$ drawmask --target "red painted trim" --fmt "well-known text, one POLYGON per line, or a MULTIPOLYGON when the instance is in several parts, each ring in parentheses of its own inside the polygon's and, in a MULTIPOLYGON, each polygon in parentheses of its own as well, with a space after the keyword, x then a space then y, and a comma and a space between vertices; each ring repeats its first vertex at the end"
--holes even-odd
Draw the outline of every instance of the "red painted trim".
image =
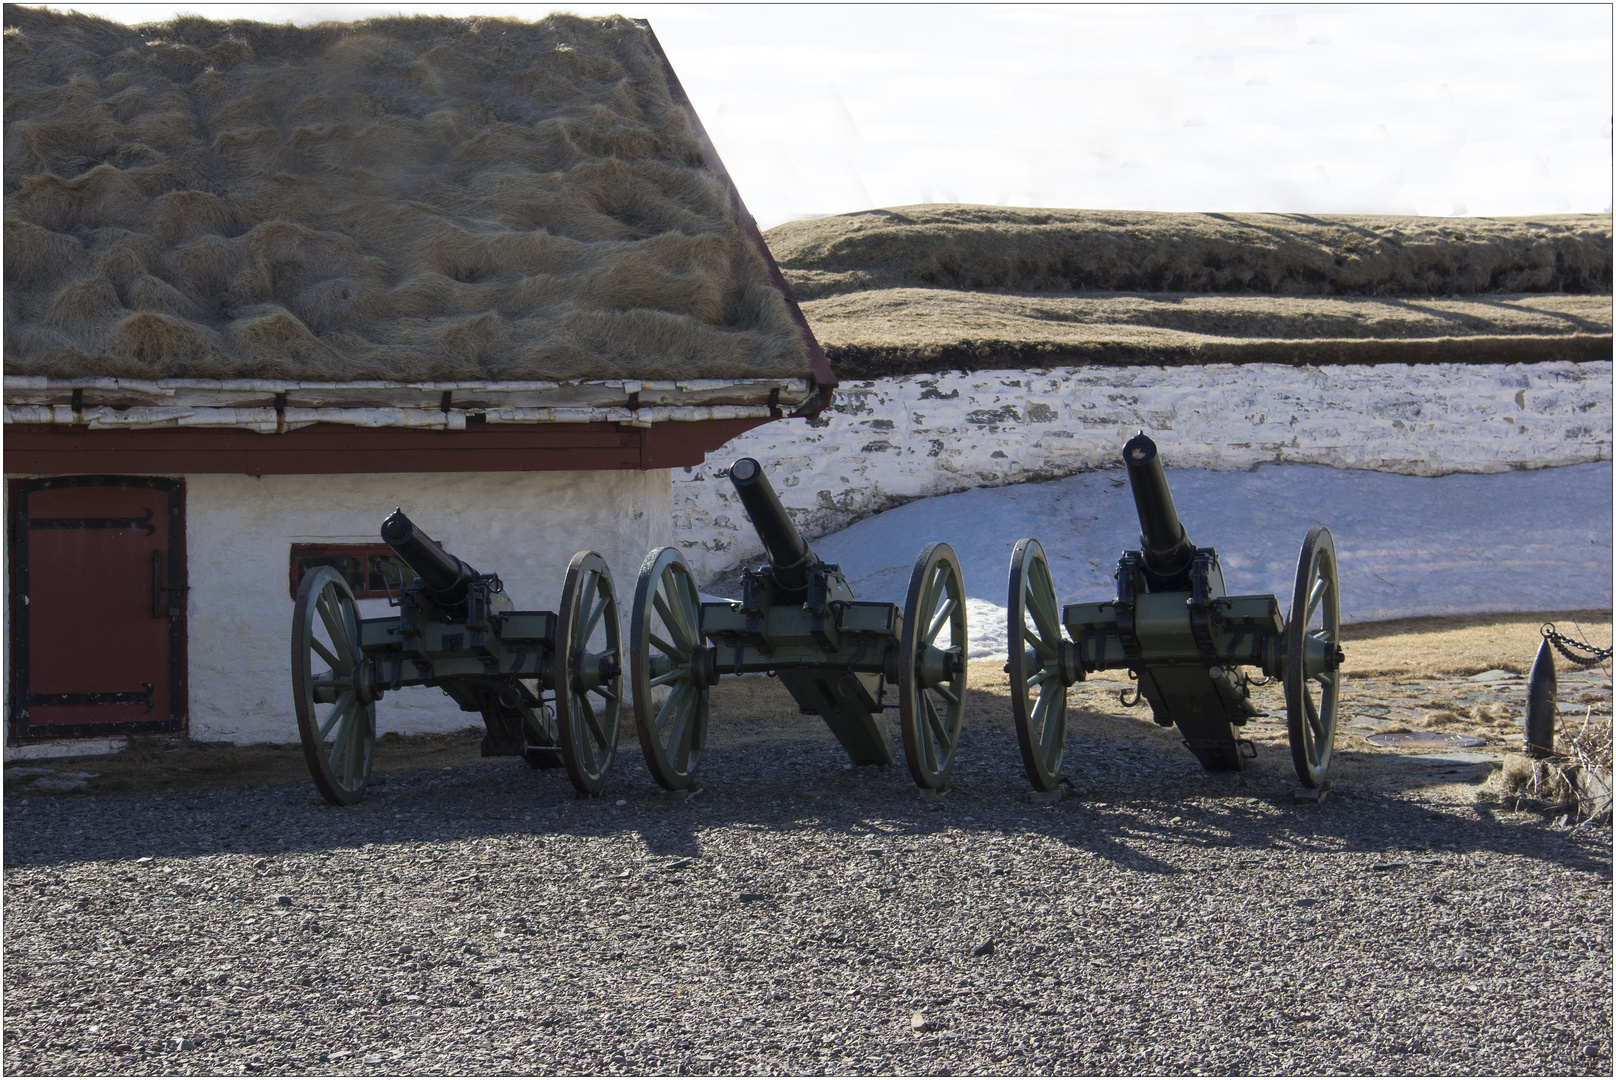
POLYGON ((708 452, 767 419, 668 422, 643 429, 609 423, 526 425, 472 425, 459 432, 317 424, 275 436, 234 429, 174 428, 121 431, 68 426, 6 424, 3 469, 9 475, 232 473, 258 475, 353 473, 641 470, 700 465, 708 452))
POLYGON ((784 296, 789 312, 798 327, 809 355, 811 370, 818 386, 826 391, 823 399, 810 415, 815 416, 832 400, 830 391, 839 382, 765 241, 762 234, 723 163, 659 41, 647 20, 633 19, 645 32, 662 62, 673 100, 686 111, 693 131, 701 145, 703 164, 716 175, 729 194, 732 209, 742 230, 752 242, 765 264, 774 285, 784 296))

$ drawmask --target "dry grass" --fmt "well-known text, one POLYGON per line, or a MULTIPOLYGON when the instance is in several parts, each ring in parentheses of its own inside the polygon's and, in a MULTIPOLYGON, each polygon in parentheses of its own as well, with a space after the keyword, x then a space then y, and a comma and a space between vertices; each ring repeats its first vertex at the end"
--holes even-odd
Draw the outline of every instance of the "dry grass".
POLYGON ((625 19, 555 15, 536 23, 486 18, 389 18, 301 27, 191 17, 133 29, 86 15, 7 6, 4 73, 6 97, 5 368, 8 375, 345 379, 720 378, 808 374, 807 353, 784 300, 734 216, 725 186, 700 163, 701 148, 646 32, 625 19))
POLYGON ((1343 648, 1347 656, 1346 670, 1354 677, 1414 678, 1449 675, 1468 676, 1495 669, 1526 675, 1541 643, 1540 626, 1553 621, 1562 631, 1584 641, 1609 640, 1612 612, 1587 610, 1574 612, 1479 615, 1431 617, 1349 625, 1342 628, 1343 648))
POLYGON ((1514 799, 1517 805, 1531 805, 1554 812, 1570 811, 1586 817, 1596 812, 1601 802, 1607 807, 1612 765, 1612 717, 1607 713, 1596 715, 1591 706, 1582 718, 1559 716, 1556 726, 1555 751, 1543 758, 1533 758, 1520 754, 1508 754, 1494 784, 1501 793, 1514 799), (1602 799, 1597 790, 1602 785, 1606 794, 1602 799))
POLYGON ((1605 360, 1611 358, 1611 218, 1603 214, 1504 219, 1158 213, 926 204, 783 224, 767 233, 771 248, 841 376, 863 378, 952 370, 1039 368, 1079 364, 1335 363, 1471 363, 1605 360))
POLYGON ((1612 285, 1612 228, 1610 215, 1574 214, 1492 219, 1338 215, 1171 213, 938 204, 897 207, 788 223, 768 231, 770 248, 801 300, 875 290, 910 288, 1022 293, 1107 292, 1261 294, 1280 296, 1443 296, 1504 293, 1610 293, 1612 285))

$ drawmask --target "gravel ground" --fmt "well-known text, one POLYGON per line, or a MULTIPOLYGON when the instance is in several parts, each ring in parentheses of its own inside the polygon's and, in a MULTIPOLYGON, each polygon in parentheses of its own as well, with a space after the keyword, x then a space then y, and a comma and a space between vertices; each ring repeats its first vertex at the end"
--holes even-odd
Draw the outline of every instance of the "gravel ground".
POLYGON ((991 724, 967 734, 950 791, 921 798, 902 767, 851 770, 830 736, 806 717, 793 738, 714 741, 697 795, 677 802, 653 787, 630 744, 603 799, 575 801, 564 776, 505 759, 391 775, 357 808, 329 808, 307 784, 108 796, 7 794, 4 824, 4 1071, 17 1074, 758 1073, 1273 1073, 1611 1075, 1611 834, 1608 825, 1574 829, 1488 801, 1483 788, 1343 781, 1322 805, 1296 805, 1281 762, 1237 776, 1209 776, 1171 743, 1074 732, 1066 759, 1076 793, 1048 806, 1029 800, 1013 736, 991 724))

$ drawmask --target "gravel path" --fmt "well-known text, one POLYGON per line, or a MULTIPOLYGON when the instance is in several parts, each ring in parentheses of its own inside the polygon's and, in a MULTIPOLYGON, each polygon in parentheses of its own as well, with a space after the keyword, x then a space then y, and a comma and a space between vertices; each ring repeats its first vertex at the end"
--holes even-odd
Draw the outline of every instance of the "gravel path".
POLYGON ((1347 783, 1322 805, 1294 805, 1282 771, 1206 776, 1187 754, 1074 734, 1068 754, 1077 795, 1047 806, 1028 801, 1013 736, 993 728, 968 733, 950 792, 922 799, 902 768, 850 770, 839 748, 805 719, 802 737, 771 745, 715 746, 703 766, 704 792, 673 802, 652 786, 631 744, 602 800, 574 801, 564 777, 507 760, 391 777, 357 808, 328 808, 307 785, 102 797, 7 794, 4 805, 4 1066, 7 1073, 1106 1073, 1611 1074, 1611 835, 1608 826, 1572 830, 1475 800, 1347 783))

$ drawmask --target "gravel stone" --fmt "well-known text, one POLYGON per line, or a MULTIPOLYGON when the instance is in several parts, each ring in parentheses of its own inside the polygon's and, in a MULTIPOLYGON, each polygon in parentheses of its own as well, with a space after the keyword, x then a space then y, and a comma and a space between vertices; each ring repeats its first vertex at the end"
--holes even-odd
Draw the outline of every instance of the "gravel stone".
POLYGON ((1187 755, 1069 735, 1067 768, 1075 788, 1057 803, 1031 804, 1013 733, 970 730, 945 796, 920 798, 903 765, 852 769, 829 735, 708 750, 700 800, 670 802, 629 750, 616 763, 603 799, 576 800, 563 774, 500 758, 433 772, 399 773, 355 807, 331 808, 308 785, 4 798, 4 1070, 11 1075, 589 1074, 1274 1073, 1611 1075, 1611 834, 1608 824, 1570 828, 1480 797, 1447 800, 1440 787, 1386 790, 1340 778, 1328 802, 1297 807, 1282 773, 1207 774, 1187 755))

